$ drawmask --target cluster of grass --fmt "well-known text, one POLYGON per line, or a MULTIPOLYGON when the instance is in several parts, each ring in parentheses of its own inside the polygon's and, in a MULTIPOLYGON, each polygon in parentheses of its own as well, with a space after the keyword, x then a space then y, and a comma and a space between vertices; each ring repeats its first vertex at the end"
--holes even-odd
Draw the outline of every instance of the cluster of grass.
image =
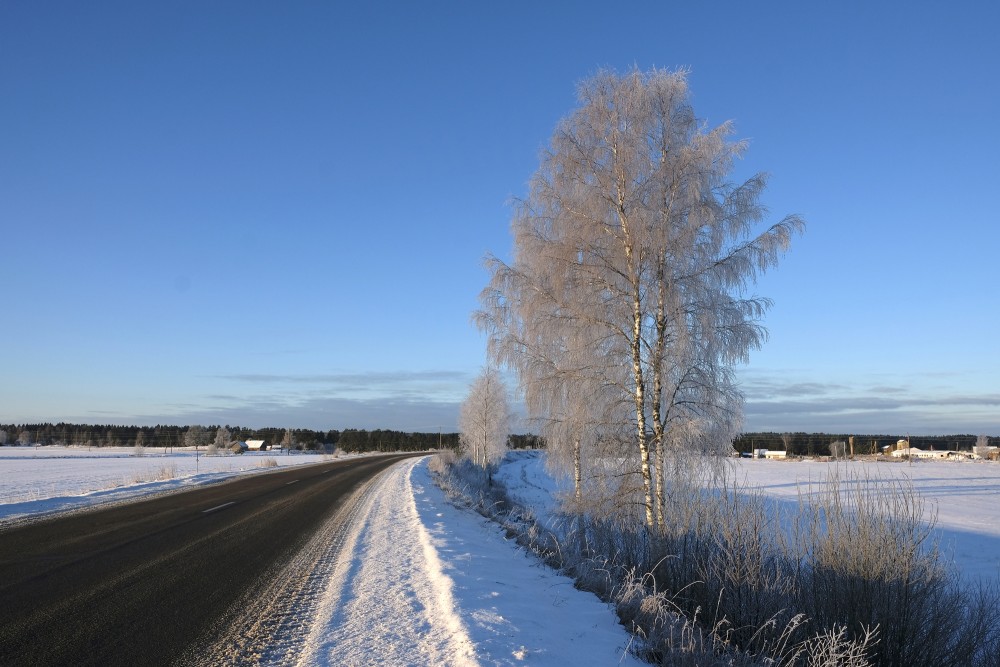
POLYGON ((145 483, 155 481, 166 481, 176 478, 177 474, 177 469, 175 464, 161 465, 157 470, 148 470, 134 473, 131 477, 126 479, 124 483, 125 486, 145 483))
POLYGON ((267 458, 262 458, 258 461, 257 466, 261 468, 275 468, 279 465, 277 460, 271 457, 265 457, 267 458))
POLYGON ((614 605, 623 624, 638 637, 639 655, 653 664, 810 667, 947 667, 1000 665, 1000 598, 994 585, 963 586, 958 573, 939 557, 921 499, 910 485, 894 481, 863 479, 833 480, 804 494, 790 512, 752 489, 733 487, 722 478, 713 485, 695 482, 681 474, 671 479, 663 529, 653 534, 634 515, 634 508, 623 504, 620 512, 588 513, 584 507, 562 516, 558 526, 542 527, 482 470, 461 459, 438 458, 432 466, 446 491, 503 524, 511 537, 575 579, 578 587, 594 592, 614 605))

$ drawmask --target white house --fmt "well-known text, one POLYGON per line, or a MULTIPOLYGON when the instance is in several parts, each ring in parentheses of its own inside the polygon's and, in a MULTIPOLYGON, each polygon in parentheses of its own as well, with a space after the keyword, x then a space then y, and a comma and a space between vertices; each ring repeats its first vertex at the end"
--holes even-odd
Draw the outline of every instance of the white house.
POLYGON ((266 441, 262 440, 247 440, 246 442, 247 448, 251 451, 263 451, 268 449, 266 441))
POLYGON ((754 448, 752 452, 746 455, 748 458, 761 459, 768 459, 785 458, 787 453, 786 451, 780 450, 771 450, 760 448, 754 448))

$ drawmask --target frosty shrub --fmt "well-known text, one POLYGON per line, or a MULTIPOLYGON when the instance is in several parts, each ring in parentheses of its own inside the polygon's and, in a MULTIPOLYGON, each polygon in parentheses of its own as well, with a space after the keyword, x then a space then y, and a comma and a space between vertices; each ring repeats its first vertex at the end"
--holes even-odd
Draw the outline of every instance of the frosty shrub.
POLYGON ((929 666, 991 665, 1000 632, 992 620, 1000 607, 995 587, 962 587, 958 573, 944 564, 932 539, 933 521, 928 524, 922 499, 908 483, 855 477, 842 480, 835 477, 804 491, 793 516, 755 490, 721 485, 709 491, 682 486, 671 496, 672 527, 646 550, 633 553, 640 570, 650 572, 650 595, 669 600, 677 611, 692 620, 713 609, 712 634, 749 655, 770 656, 782 664, 929 666))
POLYGON ((176 466, 173 464, 161 466, 156 473, 155 480, 162 481, 173 479, 176 477, 177 471, 176 466))
POLYGON ((935 666, 988 664, 984 648, 997 641, 998 631, 993 620, 1000 606, 994 587, 962 587, 958 573, 941 559, 933 535, 933 519, 927 522, 924 502, 908 482, 854 476, 841 482, 835 478, 800 500, 789 556, 798 555, 794 577, 796 606, 808 615, 813 625, 827 630, 841 623, 849 635, 856 636, 869 628, 879 627, 880 640, 870 656, 875 665, 935 666))
POLYGON ((262 468, 274 468, 278 467, 278 463, 276 459, 269 457, 265 457, 267 458, 263 458, 258 462, 257 467, 262 468))
POLYGON ((136 457, 143 457, 145 454, 145 447, 140 444, 136 444, 133 449, 133 455, 136 457))
POLYGON ((446 449, 440 451, 429 459, 428 468, 434 473, 438 475, 445 475, 458 458, 452 449, 446 449))

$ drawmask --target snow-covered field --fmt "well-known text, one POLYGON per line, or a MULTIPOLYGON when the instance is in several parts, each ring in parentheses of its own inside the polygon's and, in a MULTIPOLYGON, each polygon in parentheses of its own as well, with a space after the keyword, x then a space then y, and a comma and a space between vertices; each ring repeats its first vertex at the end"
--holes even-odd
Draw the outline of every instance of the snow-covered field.
MULTIPOLYGON (((850 479, 897 480, 909 485, 923 498, 928 519, 935 520, 942 556, 952 559, 964 577, 970 580, 1000 577, 1000 464, 982 461, 868 462, 859 461, 837 462, 733 459, 733 478, 739 483, 760 489, 769 497, 792 504, 797 503, 800 496, 819 492, 823 483, 833 479, 844 481, 850 479)), ((500 477, 513 493, 535 508, 550 508, 552 495, 565 486, 557 483, 545 472, 541 453, 523 453, 502 469, 500 477)))
POLYGON ((322 462, 325 455, 308 453, 283 454, 268 452, 209 456, 202 450, 175 448, 168 452, 155 448, 146 448, 141 456, 135 456, 135 448, 99 448, 50 446, 38 447, 0 446, 0 524, 37 515, 83 508, 103 503, 121 501, 140 496, 222 481, 235 475, 262 472, 270 468, 322 462))

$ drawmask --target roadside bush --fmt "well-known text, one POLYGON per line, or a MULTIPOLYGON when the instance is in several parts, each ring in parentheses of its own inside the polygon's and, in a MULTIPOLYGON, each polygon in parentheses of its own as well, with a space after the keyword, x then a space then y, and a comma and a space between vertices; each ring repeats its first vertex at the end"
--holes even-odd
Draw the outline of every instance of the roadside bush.
POLYGON ((871 654, 874 665, 941 667, 986 664, 985 648, 998 640, 994 618, 1000 606, 995 588, 962 586, 957 572, 945 565, 933 540, 933 520, 925 521, 925 503, 907 482, 853 478, 841 485, 835 479, 810 502, 802 502, 795 522, 793 553, 800 554, 794 579, 796 602, 816 626, 826 628, 841 622, 853 636, 867 628, 880 627, 880 641, 871 654))
POLYGON ((447 479, 450 469, 455 463, 457 459, 456 453, 450 449, 446 449, 440 451, 430 458, 428 465, 430 471, 438 475, 440 479, 447 479))
MULTIPOLYGON (((933 520, 926 521, 923 501, 908 483, 852 477, 843 481, 835 477, 803 492, 793 516, 752 489, 720 487, 713 492, 691 489, 673 495, 672 515, 678 517, 652 543, 654 563, 642 562, 660 588, 670 592, 672 602, 691 619, 706 609, 715 609, 714 633, 750 654, 774 653, 776 646, 806 647, 808 657, 817 648, 816 637, 826 637, 827 654, 864 655, 872 665, 926 667, 988 664, 998 631, 991 621, 1000 606, 994 587, 963 588, 958 573, 944 565, 932 540, 933 520), (840 638, 840 649, 828 642, 840 638), (802 619, 791 627, 789 617, 802 619)), ((800 654, 790 664, 808 664, 800 654)))

